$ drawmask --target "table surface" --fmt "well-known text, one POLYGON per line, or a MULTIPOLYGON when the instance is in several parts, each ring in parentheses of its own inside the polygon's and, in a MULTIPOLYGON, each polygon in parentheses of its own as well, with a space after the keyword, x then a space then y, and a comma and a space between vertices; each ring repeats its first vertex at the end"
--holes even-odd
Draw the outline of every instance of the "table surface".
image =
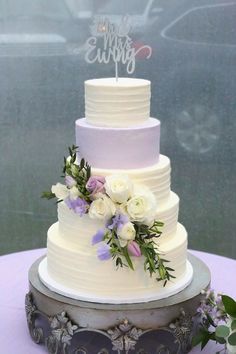
MULTIPOLYGON (((32 263, 38 258, 46 253, 46 249, 38 249, 6 255, 0 257, 0 277, 1 281, 0 298, 0 354, 45 354, 46 350, 43 346, 33 343, 29 335, 25 317, 24 302, 25 295, 28 291, 28 271, 32 263)), ((236 267, 236 260, 231 259, 207 253, 196 251, 189 251, 194 255, 198 257, 206 263, 210 269, 212 278, 211 283, 211 287, 217 292, 224 293, 236 299, 235 277, 236 267)), ((219 348, 213 342, 208 344, 206 348, 201 352, 198 347, 192 350, 190 354, 196 354, 200 353, 207 354, 214 354, 219 348)))

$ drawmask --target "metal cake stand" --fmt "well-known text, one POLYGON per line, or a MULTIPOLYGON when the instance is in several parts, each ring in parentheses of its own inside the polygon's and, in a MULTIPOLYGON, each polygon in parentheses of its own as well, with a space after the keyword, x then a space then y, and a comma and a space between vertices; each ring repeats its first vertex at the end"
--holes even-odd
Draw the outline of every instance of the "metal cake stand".
POLYGON ((38 266, 43 257, 37 260, 31 267, 29 271, 29 291, 26 296, 25 303, 27 321, 30 334, 34 342, 44 344, 49 354, 108 354, 112 353, 123 354, 183 354, 189 352, 191 345, 191 339, 196 325, 194 317, 202 297, 201 290, 206 289, 210 283, 210 272, 207 266, 195 256, 189 254, 188 258, 193 267, 193 279, 190 285, 179 293, 165 299, 145 303, 133 304, 123 304, 117 305, 86 302, 72 299, 53 292, 43 285, 38 276, 38 266))

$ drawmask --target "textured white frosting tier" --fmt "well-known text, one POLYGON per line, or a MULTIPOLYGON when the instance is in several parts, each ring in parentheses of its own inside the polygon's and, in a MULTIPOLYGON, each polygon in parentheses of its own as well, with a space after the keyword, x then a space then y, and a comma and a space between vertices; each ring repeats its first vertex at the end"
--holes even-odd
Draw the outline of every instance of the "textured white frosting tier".
POLYGON ((85 80, 85 116, 88 122, 89 123, 97 126, 118 127, 127 127, 139 125, 145 122, 150 117, 150 100, 151 96, 150 81, 141 79, 129 78, 119 78, 117 82, 115 78, 105 78, 101 79, 85 80))
MULTIPOLYGON (((101 261, 97 258, 96 250, 96 246, 91 246, 91 236, 97 231, 97 225, 94 223, 87 224, 82 234, 78 231, 77 237, 74 240, 68 239, 68 233, 64 234, 58 223, 54 223, 48 231, 48 237, 47 270, 50 277, 63 286, 72 289, 79 294, 95 296, 97 301, 103 302, 107 299, 111 299, 123 302, 124 299, 131 299, 137 295, 145 301, 154 291, 158 296, 158 291, 162 292, 162 297, 165 297, 169 290, 174 284, 176 288, 175 292, 182 290, 183 286, 181 279, 185 277, 186 273, 187 247, 187 233, 184 227, 179 223, 176 232, 171 239, 167 240, 163 239, 157 241, 158 246, 164 257, 170 261, 169 266, 176 271, 172 274, 177 277, 172 281, 167 283, 163 290, 163 282, 156 282, 155 275, 151 278, 148 273, 143 270, 143 259, 132 257, 135 272, 126 267, 117 270, 113 260, 101 261)), ((186 280, 184 285, 185 287, 190 281, 192 277, 188 277, 188 281, 186 280)))
POLYGON ((160 203, 168 199, 170 195, 170 187, 171 181, 170 177, 171 169, 170 162, 169 158, 163 155, 160 155, 159 162, 149 167, 140 168, 136 169, 110 169, 96 168, 92 168, 92 174, 95 175, 107 176, 113 174, 125 174, 129 176, 133 182, 145 185, 153 192, 156 198, 158 203, 160 203))
MULTIPOLYGON (((71 210, 62 202, 58 204, 58 215, 59 227, 60 231, 65 237, 69 242, 76 243, 79 239, 78 238, 78 234, 83 235, 85 231, 92 237, 98 229, 104 228, 104 221, 95 220, 90 218, 87 214, 81 217, 72 210, 71 210)), ((166 240, 172 237, 176 231, 177 223, 178 219, 179 203, 179 198, 175 193, 171 192, 169 198, 163 203, 159 203, 156 213, 156 219, 164 222, 163 232, 161 238, 166 240)))
POLYGON ((47 258, 44 258, 41 262, 39 266, 39 276, 41 280, 49 289, 62 295, 68 297, 78 300, 100 303, 119 304, 127 304, 140 303, 162 299, 173 295, 179 292, 189 285, 192 279, 193 275, 193 270, 192 266, 188 260, 186 263, 186 270, 182 276, 178 278, 178 282, 169 283, 168 287, 158 287, 158 292, 155 286, 147 292, 143 293, 137 292, 125 292, 122 296, 114 294, 109 295, 105 294, 102 297, 93 292, 89 291, 79 291, 67 286, 63 285, 52 277, 51 276, 48 271, 47 258))

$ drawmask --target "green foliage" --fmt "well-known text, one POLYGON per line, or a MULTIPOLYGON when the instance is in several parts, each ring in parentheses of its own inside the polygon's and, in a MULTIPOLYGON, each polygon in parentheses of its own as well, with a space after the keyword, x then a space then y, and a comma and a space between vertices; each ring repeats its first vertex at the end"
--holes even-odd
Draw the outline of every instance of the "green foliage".
POLYGON ((88 203, 90 200, 89 196, 90 194, 88 190, 87 192, 86 186, 87 182, 89 179, 91 175, 91 168, 89 164, 82 158, 79 164, 76 163, 77 152, 77 148, 74 144, 71 148, 69 146, 69 158, 64 157, 63 176, 63 177, 70 176, 75 179, 76 183, 76 186, 83 197, 88 203))
POLYGON ((41 196, 41 198, 45 198, 49 200, 55 198, 55 194, 50 191, 44 191, 41 196))
MULTIPOLYGON (((157 281, 164 281, 164 287, 171 278, 175 278, 171 273, 175 270, 165 265, 169 261, 162 258, 154 241, 154 238, 160 236, 161 232, 159 228, 163 226, 163 222, 155 221, 151 227, 134 223, 136 234, 135 240, 139 246, 141 253, 145 257, 144 266, 144 270, 149 272, 150 276, 156 274, 157 281)), ((117 267, 121 267, 126 266, 133 270, 134 268, 132 260, 128 252, 128 248, 120 246, 118 238, 114 229, 111 233, 107 233, 105 240, 111 247, 111 251, 112 257, 115 261, 117 267)))
POLYGON ((217 327, 215 333, 216 337, 220 338, 224 338, 228 337, 230 333, 230 329, 226 326, 225 325, 221 325, 217 327))
POLYGON ((236 346, 236 332, 232 333, 228 338, 228 343, 233 346, 236 346))
MULTIPOLYGON (((81 197, 88 202, 90 202, 89 193, 86 188, 87 181, 88 181, 91 175, 91 168, 89 164, 83 159, 82 158, 80 162, 78 165, 76 161, 77 153, 77 148, 75 145, 71 145, 73 146, 68 148, 69 152, 69 158, 64 157, 64 163, 62 171, 63 175, 61 177, 65 178, 67 176, 71 176, 76 182, 76 187, 79 191, 81 193, 81 197)), ((42 198, 51 199, 56 197, 55 194, 49 191, 47 191, 42 193, 42 198)))
POLYGON ((225 346, 219 353, 223 351, 226 352, 226 346, 228 342, 232 346, 236 346, 236 304, 235 300, 230 297, 226 295, 221 296, 222 304, 215 300, 217 299, 212 291, 206 297, 205 301, 203 301, 205 308, 208 308, 208 313, 205 313, 205 319, 200 323, 199 330, 195 337, 193 338, 192 345, 195 346, 201 343, 201 350, 205 347, 209 340, 212 340, 225 346), (218 320, 226 322, 225 326, 222 324, 216 325, 213 317, 212 317, 211 311, 214 309, 213 313, 220 313, 218 320), (215 328, 215 331, 210 331, 215 328))
POLYGON ((232 331, 236 330, 236 319, 234 319, 231 324, 231 329, 232 331))
POLYGON ((236 319, 236 304, 235 300, 230 297, 226 295, 222 295, 222 300, 226 313, 232 317, 235 317, 236 319))

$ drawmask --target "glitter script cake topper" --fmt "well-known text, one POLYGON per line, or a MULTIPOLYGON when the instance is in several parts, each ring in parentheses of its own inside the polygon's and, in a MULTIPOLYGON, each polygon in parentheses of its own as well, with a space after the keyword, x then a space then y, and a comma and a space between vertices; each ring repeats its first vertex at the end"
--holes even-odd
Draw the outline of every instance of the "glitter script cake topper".
POLYGON ((150 59, 152 52, 152 48, 147 45, 140 46, 135 48, 133 40, 129 35, 131 28, 129 17, 125 15, 119 24, 111 23, 108 18, 95 18, 91 29, 92 35, 86 42, 86 49, 85 59, 87 63, 102 63, 107 64, 113 61, 115 65, 115 72, 116 80, 118 80, 118 64, 120 63, 126 66, 126 70, 128 74, 132 74, 134 72, 136 63, 136 56, 142 52, 143 52, 146 59, 150 59))

